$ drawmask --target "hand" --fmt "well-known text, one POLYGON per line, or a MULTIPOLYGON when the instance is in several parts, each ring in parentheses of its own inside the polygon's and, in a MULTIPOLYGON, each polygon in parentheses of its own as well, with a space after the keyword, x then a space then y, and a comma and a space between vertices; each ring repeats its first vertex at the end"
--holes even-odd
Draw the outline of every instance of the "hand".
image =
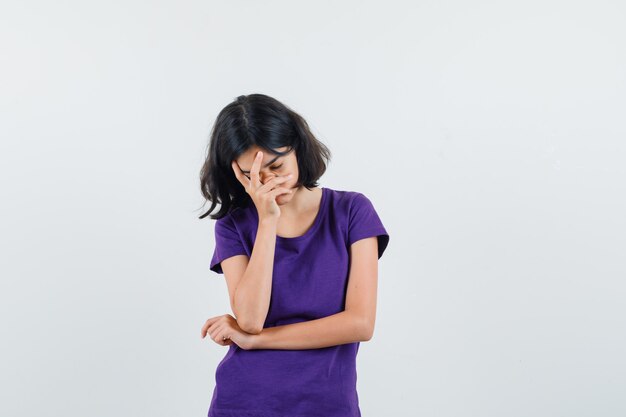
POLYGON ((278 218, 281 214, 280 209, 275 200, 277 196, 284 194, 290 194, 294 191, 286 187, 280 187, 279 185, 291 179, 293 174, 280 177, 275 177, 263 184, 261 183, 259 173, 261 163, 262 163, 263 154, 260 150, 256 156, 250 171, 250 178, 246 177, 235 161, 230 162, 236 177, 243 186, 246 191, 251 197, 257 209, 259 220, 267 218, 278 218))
POLYGON ((208 333, 213 340, 218 344, 224 346, 230 345, 234 343, 241 348, 245 350, 253 348, 254 337, 255 335, 250 334, 241 330, 235 318, 229 314, 222 315, 210 318, 206 321, 201 330, 201 338, 205 338, 208 333))

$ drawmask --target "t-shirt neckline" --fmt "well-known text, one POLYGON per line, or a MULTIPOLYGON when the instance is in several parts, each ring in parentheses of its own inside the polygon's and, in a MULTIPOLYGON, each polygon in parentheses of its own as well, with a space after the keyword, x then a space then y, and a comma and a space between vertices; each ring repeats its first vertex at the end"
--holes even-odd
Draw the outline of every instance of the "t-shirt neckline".
MULTIPOLYGON (((309 229, 302 235, 294 237, 284 237, 276 235, 277 242, 286 242, 284 243, 294 242, 309 238, 310 236, 314 234, 319 227, 325 214, 326 209, 327 191, 326 187, 320 187, 322 192, 319 209, 313 223, 309 229)), ((255 217, 258 222, 258 213, 254 210, 253 210, 255 217)))

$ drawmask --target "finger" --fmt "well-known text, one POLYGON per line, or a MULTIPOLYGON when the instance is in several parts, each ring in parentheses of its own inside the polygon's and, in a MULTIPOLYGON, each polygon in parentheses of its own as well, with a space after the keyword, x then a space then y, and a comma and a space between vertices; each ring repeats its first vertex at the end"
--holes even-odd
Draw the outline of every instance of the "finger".
POLYGON ((215 326, 217 327, 212 331, 211 336, 214 341, 219 344, 222 344, 224 340, 223 340, 226 335, 227 330, 224 326, 220 324, 219 326, 215 326))
POLYGON ((236 162, 237 161, 231 161, 231 166, 238 181, 246 188, 248 188, 250 184, 250 180, 241 170, 236 162))
POLYGON ((217 340, 216 341, 217 343, 223 346, 225 346, 227 342, 230 342, 230 337, 224 332, 226 331, 221 331, 216 337, 217 340))
POLYGON ((218 317, 215 317, 208 319, 202 327, 201 331, 201 335, 203 339, 206 335, 208 331, 208 330, 213 323, 218 320, 221 316, 216 316, 218 317))
POLYGON ((284 194, 292 194, 293 192, 293 190, 285 187, 279 187, 272 190, 268 193, 271 197, 275 199, 278 196, 284 194))
POLYGON ((232 343, 232 341, 230 337, 230 329, 228 328, 223 332, 222 332, 219 339, 219 343, 224 346, 226 346, 232 343))
POLYGON ((258 189, 263 192, 270 191, 274 188, 281 184, 290 180, 293 178, 293 174, 289 174, 289 175, 277 177, 273 178, 258 189))
POLYGON ((262 151, 258 151, 256 156, 253 162, 252 166, 250 170, 250 176, 251 184, 255 186, 255 188, 258 188, 260 183, 260 179, 259 172, 263 157, 263 153, 262 151))
POLYGON ((208 332, 210 338, 214 339, 216 332, 223 326, 223 322, 221 320, 217 320, 219 321, 216 321, 209 327, 208 332))
POLYGON ((217 320, 220 320, 218 319, 222 316, 215 316, 217 317, 212 317, 206 321, 205 321, 203 326, 202 327, 202 331, 206 336, 206 333, 209 327, 217 320))

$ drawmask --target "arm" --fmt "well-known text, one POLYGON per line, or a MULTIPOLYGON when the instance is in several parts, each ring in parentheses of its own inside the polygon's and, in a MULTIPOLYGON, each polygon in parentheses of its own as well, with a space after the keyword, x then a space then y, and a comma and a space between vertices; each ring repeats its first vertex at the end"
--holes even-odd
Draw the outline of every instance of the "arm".
POLYGON ((343 311, 339 313, 318 319, 267 328, 263 329, 261 333, 252 337, 251 349, 289 349, 293 350, 321 348, 343 344, 369 340, 363 319, 348 311, 343 311))
POLYGON ((260 334, 269 309, 276 239, 277 219, 268 219, 260 222, 258 228, 254 247, 245 271, 236 286, 232 306, 239 326, 246 332, 252 334, 260 334))
POLYGON ((258 151, 250 170, 250 177, 246 176, 235 160, 231 161, 231 166, 237 179, 251 197, 258 214, 259 222, 255 241, 250 258, 241 277, 229 285, 229 289, 232 293, 232 309, 236 316, 237 324, 243 331, 252 334, 257 334, 261 332, 269 310, 275 249, 276 241, 276 231, 280 210, 275 200, 278 195, 293 192, 288 188, 279 186, 291 178, 292 174, 284 176, 277 176, 264 183, 261 182, 259 173, 264 152, 258 151))
POLYGON ((261 333, 251 337, 250 349, 314 349, 343 344, 370 340, 373 334, 376 312, 377 284, 378 276, 378 244, 376 236, 355 241, 350 247, 350 269, 345 308, 342 312, 318 319, 263 329, 261 333))

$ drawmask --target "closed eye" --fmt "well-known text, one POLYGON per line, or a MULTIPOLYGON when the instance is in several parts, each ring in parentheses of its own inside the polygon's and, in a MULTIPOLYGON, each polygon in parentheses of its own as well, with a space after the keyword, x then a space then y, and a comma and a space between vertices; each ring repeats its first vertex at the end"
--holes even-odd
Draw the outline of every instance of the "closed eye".
MULTIPOLYGON (((279 164, 281 165, 275 166, 270 167, 270 169, 275 169, 273 170, 281 168, 283 165, 284 164, 279 164)), ((249 175, 247 174, 243 174, 249 179, 250 179, 249 175)))

